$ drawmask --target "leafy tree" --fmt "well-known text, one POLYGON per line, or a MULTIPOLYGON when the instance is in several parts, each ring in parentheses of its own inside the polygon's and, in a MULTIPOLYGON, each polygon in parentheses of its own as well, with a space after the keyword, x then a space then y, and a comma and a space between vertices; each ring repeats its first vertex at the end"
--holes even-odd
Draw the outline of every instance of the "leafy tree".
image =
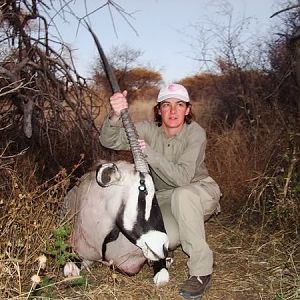
MULTIPOLYGON (((156 93, 162 78, 159 72, 155 71, 148 67, 140 67, 138 61, 142 53, 141 51, 132 49, 126 46, 118 48, 114 47, 108 55, 108 59, 114 69, 117 79, 122 90, 125 89, 129 92, 129 102, 140 97, 147 97, 147 93, 152 90, 156 93)), ((102 61, 97 60, 96 66, 93 69, 93 75, 94 85, 97 90, 101 89, 106 91, 109 96, 111 93, 110 87, 103 69, 102 61)))

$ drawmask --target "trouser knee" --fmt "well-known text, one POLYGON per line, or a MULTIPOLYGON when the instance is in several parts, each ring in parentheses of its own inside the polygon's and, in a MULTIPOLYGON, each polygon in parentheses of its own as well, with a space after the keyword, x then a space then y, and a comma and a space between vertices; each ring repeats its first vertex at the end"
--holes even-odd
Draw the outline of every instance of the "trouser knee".
POLYGON ((176 219, 181 218, 186 219, 184 218, 189 218, 191 215, 195 213, 199 215, 203 215, 203 210, 199 196, 194 193, 187 188, 183 187, 179 187, 175 189, 174 190, 172 195, 171 204, 171 208, 172 212, 176 219))
POLYGON ((165 204, 160 206, 160 207, 164 222, 164 224, 169 240, 169 249, 173 250, 178 246, 180 245, 179 233, 179 229, 178 224, 171 211, 171 207, 169 202, 169 204, 165 204))

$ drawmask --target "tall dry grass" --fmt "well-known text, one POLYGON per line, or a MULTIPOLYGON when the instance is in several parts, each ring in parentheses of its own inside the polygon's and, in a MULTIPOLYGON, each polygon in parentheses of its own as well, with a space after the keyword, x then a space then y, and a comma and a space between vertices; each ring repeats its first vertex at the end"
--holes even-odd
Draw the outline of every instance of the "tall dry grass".
MULTIPOLYGON (((198 122, 207 130, 208 144, 206 160, 210 173, 220 185, 223 193, 221 201, 222 213, 219 218, 208 223, 208 238, 216 257, 216 283, 205 299, 271 299, 297 299, 299 292, 299 240, 294 236, 299 227, 298 213, 299 209, 296 199, 299 195, 294 190, 298 175, 295 148, 297 143, 288 139, 278 127, 278 123, 270 121, 250 127, 241 117, 230 126, 214 118, 217 106, 211 99, 203 98, 193 104, 193 111, 198 122)), ((49 281, 42 288, 40 295, 48 295, 55 299, 178 299, 177 289, 187 275, 186 264, 186 257, 180 250, 176 251, 176 263, 171 272, 171 282, 166 288, 156 289, 152 283, 152 271, 147 265, 137 277, 128 277, 118 274, 106 267, 95 266, 90 274, 87 270, 88 285, 74 286, 68 280, 64 280, 60 269, 52 256, 47 254, 47 245, 53 238, 53 230, 59 226, 59 212, 65 193, 76 182, 76 178, 90 167, 103 150, 94 146, 96 142, 87 138, 83 145, 75 128, 64 135, 64 140, 56 139, 55 152, 59 157, 59 165, 49 171, 48 167, 51 163, 43 163, 48 159, 52 159, 43 143, 42 148, 11 157, 0 157, 0 204, 1 208, 0 223, 0 299, 29 299, 32 295, 30 291, 33 285, 31 277, 38 272, 37 258, 43 253, 47 255, 47 268, 38 274, 49 281), (69 149, 69 155, 64 154, 64 149, 69 149), (81 157, 81 152, 90 157, 81 157)), ((130 108, 134 121, 152 117, 152 108, 156 101, 143 100, 134 102, 130 108)), ((127 154, 114 154, 115 159, 121 158, 130 159, 127 154)), ((6 143, 2 143, 0 153, 10 154, 5 149, 6 143)), ((107 158, 112 154, 103 153, 107 158)), ((41 288, 40 284, 33 289, 41 288)))
POLYGON ((32 161, 32 157, 24 155, 23 157, 20 156, 8 166, 0 166, 1 178, 5 177, 7 186, 5 193, 1 193, 0 244, 0 251, 1 255, 0 260, 0 289, 1 299, 9 299, 19 295, 28 296, 23 292, 28 290, 28 286, 35 267, 37 257, 45 251, 47 241, 51 236, 52 229, 58 225, 58 220, 59 210, 64 196, 69 186, 71 173, 67 174, 64 168, 54 176, 41 184, 36 176, 36 169, 32 161))

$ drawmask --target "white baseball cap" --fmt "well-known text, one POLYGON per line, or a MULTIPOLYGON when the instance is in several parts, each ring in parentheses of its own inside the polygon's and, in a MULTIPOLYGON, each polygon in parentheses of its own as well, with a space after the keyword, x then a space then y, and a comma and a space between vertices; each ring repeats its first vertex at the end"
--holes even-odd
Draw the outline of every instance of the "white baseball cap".
POLYGON ((190 100, 189 95, 185 87, 182 85, 175 83, 173 83, 166 86, 162 87, 158 95, 157 100, 158 103, 170 98, 175 98, 185 102, 189 102, 190 100))

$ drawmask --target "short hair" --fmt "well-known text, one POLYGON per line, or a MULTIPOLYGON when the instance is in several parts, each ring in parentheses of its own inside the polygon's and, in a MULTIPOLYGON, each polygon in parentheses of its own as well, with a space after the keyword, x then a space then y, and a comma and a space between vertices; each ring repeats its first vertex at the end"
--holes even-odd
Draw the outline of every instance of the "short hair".
MULTIPOLYGON (((160 102, 155 105, 153 109, 154 111, 154 121, 158 127, 162 126, 162 118, 160 114, 159 115, 159 110, 162 102, 160 102)), ((189 106, 190 108, 189 114, 185 116, 185 123, 190 125, 194 118, 194 116, 192 112, 191 105, 192 104, 188 102, 184 102, 188 108, 189 106)))

